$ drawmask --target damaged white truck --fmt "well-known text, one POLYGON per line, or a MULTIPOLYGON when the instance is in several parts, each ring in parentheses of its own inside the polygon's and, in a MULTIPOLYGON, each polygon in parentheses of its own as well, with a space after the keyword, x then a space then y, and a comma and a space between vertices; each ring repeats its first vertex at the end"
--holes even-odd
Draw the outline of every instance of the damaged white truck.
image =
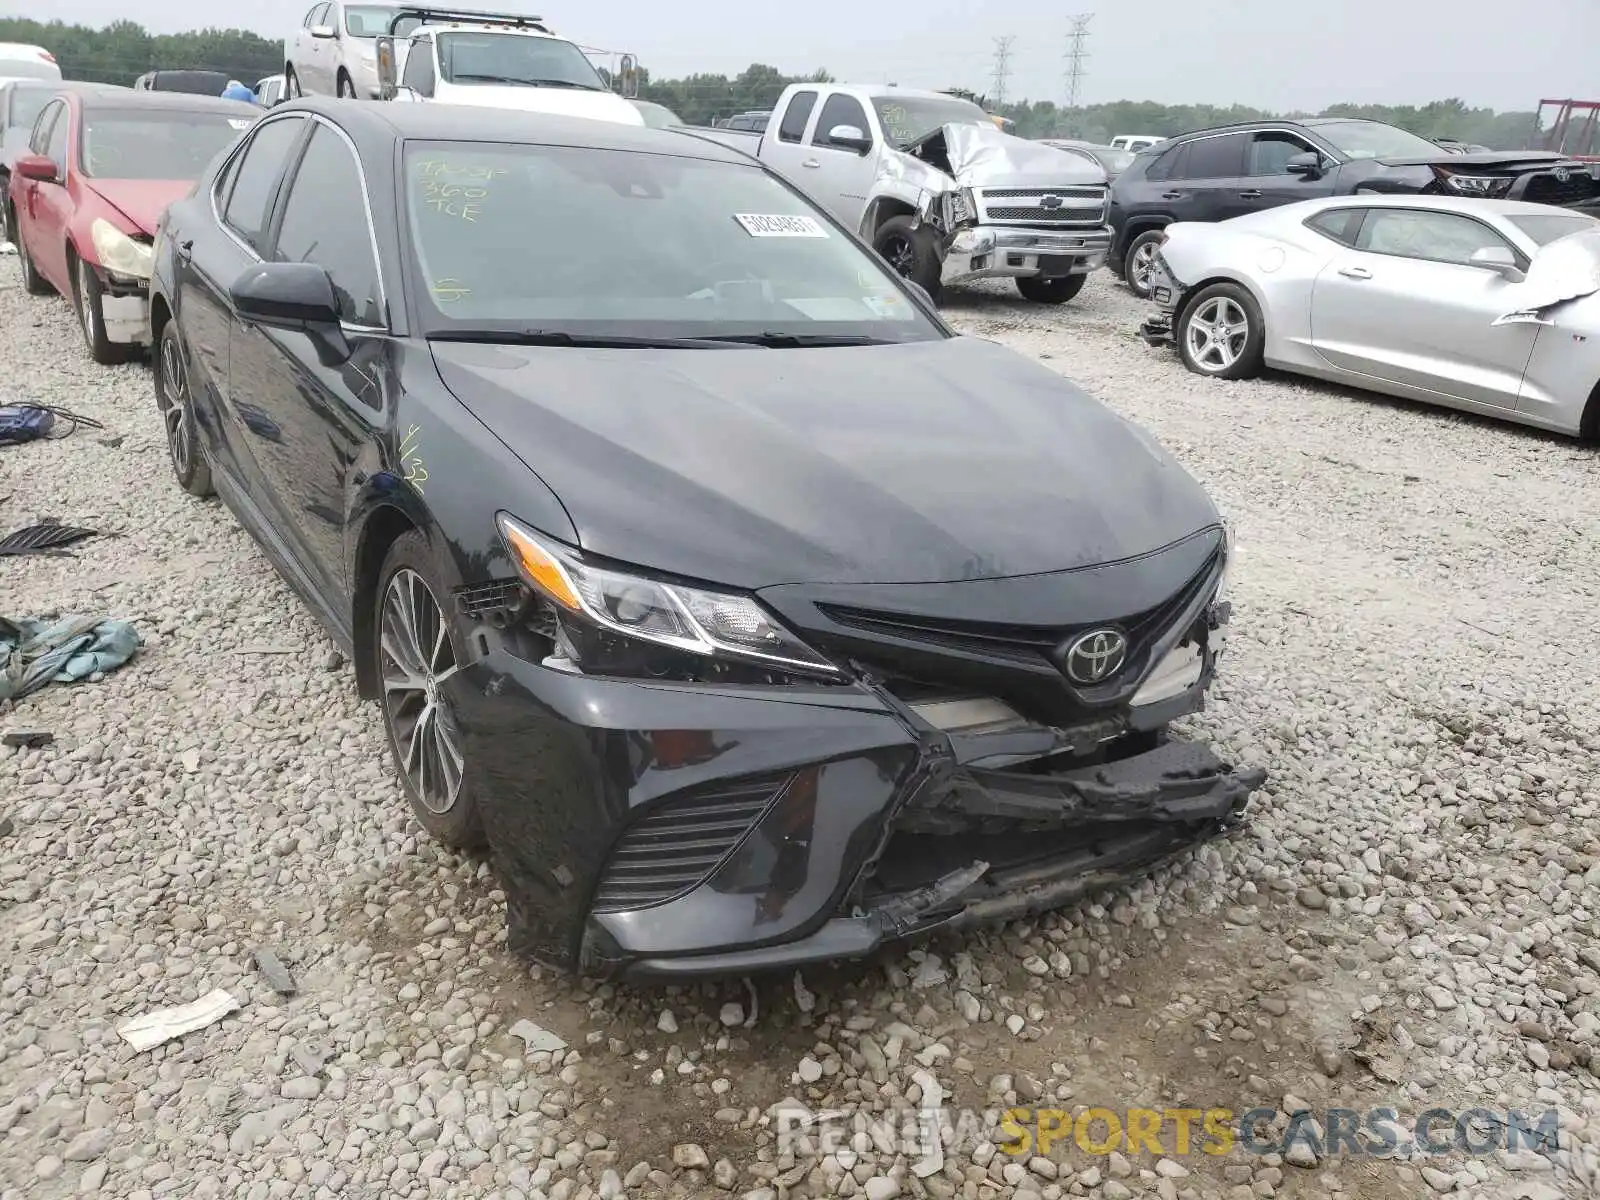
POLYGON ((953 96, 890 86, 800 83, 786 88, 765 131, 759 134, 723 129, 696 129, 692 131, 748 152, 795 184, 873 246, 899 272, 937 298, 943 285, 984 278, 1012 278, 1024 299, 1050 305, 1069 301, 1081 290, 1089 272, 1102 265, 1110 245, 1105 171, 1091 159, 1001 132, 980 106, 953 96))

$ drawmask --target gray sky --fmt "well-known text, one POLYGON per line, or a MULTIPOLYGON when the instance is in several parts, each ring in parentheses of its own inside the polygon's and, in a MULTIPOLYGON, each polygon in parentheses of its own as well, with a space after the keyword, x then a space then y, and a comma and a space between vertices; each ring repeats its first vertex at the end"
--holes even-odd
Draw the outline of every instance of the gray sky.
MULTIPOLYGON (((1318 108, 1334 102, 1416 103, 1451 96, 1500 109, 1531 109, 1541 97, 1600 98, 1600 0, 1186 0, 1141 0, 1136 4, 1103 5, 1091 23, 1083 103, 1147 98, 1165 103, 1242 103, 1273 109, 1318 108)), ((1094 10, 1093 0, 1056 5, 938 0, 886 5, 850 0, 793 0, 769 6, 757 0, 699 0, 692 4, 621 0, 590 4, 502 0, 512 10, 542 12, 559 32, 585 44, 635 52, 655 76, 675 77, 694 71, 734 74, 756 60, 793 74, 824 67, 843 80, 991 90, 994 37, 1013 36, 1008 98, 1062 99, 1066 13, 1094 10)), ((161 33, 206 25, 239 25, 276 38, 297 24, 312 0, 252 0, 238 5, 176 0, 54 0, 48 16, 97 26, 125 16, 161 33)), ((29 15, 40 11, 25 0, 0 0, 0 15, 29 15)), ((458 0, 469 7, 495 8, 494 0, 458 0)))

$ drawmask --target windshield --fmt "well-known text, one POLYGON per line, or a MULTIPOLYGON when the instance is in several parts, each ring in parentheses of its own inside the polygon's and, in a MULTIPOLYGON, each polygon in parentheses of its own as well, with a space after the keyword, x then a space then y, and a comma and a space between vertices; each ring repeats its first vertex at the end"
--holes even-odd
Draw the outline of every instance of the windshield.
POLYGON ((881 96, 873 98, 873 104, 886 135, 892 141, 903 147, 922 139, 946 124, 974 124, 994 127, 993 121, 978 105, 958 98, 940 98, 881 96))
POLYGON ((438 35, 440 73, 445 81, 456 84, 484 84, 575 87, 596 90, 607 90, 593 64, 572 43, 548 37, 489 32, 451 32, 438 35))
POLYGON ((196 179, 208 164, 254 122, 247 116, 235 117, 223 112, 192 112, 139 109, 116 111, 89 109, 84 114, 79 160, 85 176, 116 179, 180 181, 196 179))
POLYGON ((660 154, 531 145, 414 142, 407 145, 405 179, 413 252, 438 334, 474 327, 647 337, 709 337, 768 332, 860 336, 899 341, 938 338, 940 332, 909 299, 887 267, 826 221, 805 199, 754 164, 715 162, 660 154))
POLYGON ((52 89, 41 87, 19 87, 11 88, 11 97, 7 122, 8 127, 19 128, 31 127, 45 104, 55 93, 52 89))
POLYGON ((350 37, 365 38, 374 38, 387 34, 389 24, 395 14, 396 9, 386 6, 364 6, 350 6, 345 8, 345 31, 350 37))
POLYGON ((1343 120, 1314 123, 1312 128, 1349 159, 1423 157, 1439 159, 1441 148, 1426 139, 1393 126, 1377 122, 1361 120, 1343 120))
POLYGON ((1572 234, 1595 228, 1599 223, 1594 219, 1580 214, 1557 214, 1520 215, 1511 217, 1511 222, 1538 245, 1542 246, 1572 234))

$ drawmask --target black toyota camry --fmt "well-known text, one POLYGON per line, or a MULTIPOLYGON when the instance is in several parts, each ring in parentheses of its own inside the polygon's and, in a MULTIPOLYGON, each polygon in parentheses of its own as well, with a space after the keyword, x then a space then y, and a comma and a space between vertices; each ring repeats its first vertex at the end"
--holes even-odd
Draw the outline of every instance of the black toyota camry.
POLYGON ((924 298, 805 197, 750 158, 689 133, 483 109, 305 100, 275 109, 167 215, 154 251, 155 384, 179 484, 198 497, 218 493, 352 659, 360 693, 380 702, 397 769, 419 822, 444 843, 485 847, 506 889, 514 947, 587 970, 657 976, 728 972, 863 955, 886 939, 1045 910, 1172 855, 1238 818, 1261 779, 1166 729, 1201 706, 1221 649, 1230 540, 1211 500, 1151 438, 1044 367, 983 339, 955 336, 924 298))

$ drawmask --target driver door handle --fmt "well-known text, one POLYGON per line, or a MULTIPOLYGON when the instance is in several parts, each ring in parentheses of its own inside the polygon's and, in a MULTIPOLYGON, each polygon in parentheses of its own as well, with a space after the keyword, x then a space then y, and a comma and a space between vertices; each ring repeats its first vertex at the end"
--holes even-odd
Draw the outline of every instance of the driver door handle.
POLYGON ((1177 191, 1169 191, 1162 194, 1161 198, 1165 200, 1174 200, 1183 198, 1184 193, 1177 191))
POLYGON ((813 158, 804 160, 803 159, 802 166, 806 168, 820 168, 821 164, 819 160, 813 158))
POLYGON ((1260 190, 1251 189, 1244 190, 1239 193, 1240 198, 1251 199, 1260 198, 1262 194, 1260 190))
POLYGON ((1354 265, 1353 267, 1342 268, 1338 272, 1341 276, 1358 280, 1365 280, 1373 278, 1369 270, 1354 265))

